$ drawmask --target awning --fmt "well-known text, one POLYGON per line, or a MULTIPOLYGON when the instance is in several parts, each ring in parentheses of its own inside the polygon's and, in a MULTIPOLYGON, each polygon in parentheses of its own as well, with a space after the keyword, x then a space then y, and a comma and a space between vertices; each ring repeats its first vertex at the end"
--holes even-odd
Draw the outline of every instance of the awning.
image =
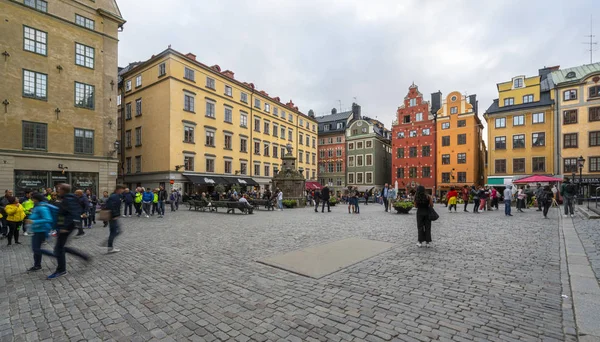
POLYGON ((504 185, 504 178, 488 178, 488 185, 504 185))
POLYGON ((543 175, 534 175, 527 177, 523 178, 513 181, 513 183, 521 184, 528 183, 532 183, 553 182, 561 182, 562 180, 561 178, 557 178, 543 175))
POLYGON ((251 178, 247 177, 223 177, 224 179, 227 183, 225 184, 238 184, 242 186, 259 186, 259 185, 256 181, 251 178))
POLYGON ((318 190, 322 189, 322 185, 319 182, 315 181, 307 181, 306 180, 305 185, 306 190, 318 190))
POLYGON ((221 177, 211 176, 194 175, 188 174, 182 174, 187 178, 193 183, 199 185, 207 185, 212 186, 220 184, 228 184, 226 180, 221 177))

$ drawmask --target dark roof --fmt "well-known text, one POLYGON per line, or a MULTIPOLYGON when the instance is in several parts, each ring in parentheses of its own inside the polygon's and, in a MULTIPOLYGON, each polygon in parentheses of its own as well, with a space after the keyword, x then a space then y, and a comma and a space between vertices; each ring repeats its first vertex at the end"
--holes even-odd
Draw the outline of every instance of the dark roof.
POLYGON ((331 122, 343 120, 347 120, 352 114, 352 111, 347 111, 345 112, 337 113, 324 116, 316 117, 316 120, 320 123, 331 122))
POLYGON ((487 110, 485 114, 490 115, 500 113, 509 112, 526 109, 541 107, 549 106, 554 103, 550 96, 550 92, 542 92, 540 96, 540 101, 530 103, 508 106, 503 107, 499 107, 499 99, 495 99, 492 104, 487 110))

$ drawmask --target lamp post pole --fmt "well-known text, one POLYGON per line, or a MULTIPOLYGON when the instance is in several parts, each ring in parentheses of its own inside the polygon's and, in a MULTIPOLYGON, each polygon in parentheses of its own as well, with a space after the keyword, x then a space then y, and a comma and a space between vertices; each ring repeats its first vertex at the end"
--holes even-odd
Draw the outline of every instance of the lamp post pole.
POLYGON ((584 194, 582 194, 582 171, 584 166, 585 160, 582 155, 577 159, 578 163, 579 173, 578 195, 582 196, 581 197, 581 201, 583 200, 584 194))

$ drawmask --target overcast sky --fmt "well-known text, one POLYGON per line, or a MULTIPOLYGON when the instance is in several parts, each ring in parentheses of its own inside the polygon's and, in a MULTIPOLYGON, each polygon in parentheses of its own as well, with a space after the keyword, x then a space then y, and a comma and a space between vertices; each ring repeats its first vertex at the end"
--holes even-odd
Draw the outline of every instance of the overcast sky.
MULTIPOLYGON (((444 96, 454 90, 478 95, 481 116, 497 96, 496 83, 506 81, 517 75, 536 75, 540 67, 558 65, 569 67, 589 63, 588 46, 582 44, 590 33, 590 13, 596 13, 596 34, 600 38, 600 1, 596 0, 335 0, 217 0, 117 0, 126 22, 124 32, 120 33, 119 64, 124 67, 128 62, 145 60, 167 48, 169 44, 181 53, 193 52, 201 62, 234 71, 236 79, 254 83, 258 88, 287 102, 291 98, 304 114, 313 109, 317 115, 329 113, 332 107, 348 109, 355 97, 363 109, 363 114, 378 118, 389 127, 413 80, 428 100, 432 92, 441 90, 444 96)), ((596 51, 594 62, 600 61, 600 51, 596 51)))

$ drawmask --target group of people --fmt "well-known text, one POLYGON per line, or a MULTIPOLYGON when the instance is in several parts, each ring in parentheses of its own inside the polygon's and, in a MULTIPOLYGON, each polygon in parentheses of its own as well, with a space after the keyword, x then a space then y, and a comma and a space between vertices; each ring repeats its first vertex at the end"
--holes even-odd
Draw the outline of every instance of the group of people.
POLYGON ((242 193, 234 189, 228 191, 221 194, 214 190, 209 196, 206 192, 196 193, 190 196, 191 199, 201 202, 202 206, 205 207, 210 206, 211 201, 237 201, 245 204, 247 208, 253 208, 249 201, 260 198, 264 200, 267 200, 276 205, 279 211, 283 211, 283 193, 278 187, 273 194, 269 189, 267 189, 261 193, 254 191, 254 190, 242 193))
MULTIPOLYGON (((70 254, 88 262, 92 259, 88 254, 67 245, 67 240, 77 228, 79 237, 83 228, 89 228, 95 221, 95 210, 90 209, 98 199, 89 192, 78 190, 73 193, 69 184, 59 184, 55 193, 49 188, 43 193, 35 193, 27 192, 23 203, 14 197, 11 190, 6 190, 5 195, 0 201, 3 225, 6 220, 8 246, 14 237, 16 244, 20 244, 18 236, 21 229, 30 231, 23 234, 31 236, 31 243, 33 255, 33 266, 26 271, 31 272, 41 270, 42 255, 53 257, 58 261, 56 269, 47 279, 53 279, 67 274, 66 263, 66 254, 70 254), (56 231, 55 245, 53 251, 42 249, 43 243, 52 235, 52 231, 56 231)), ((117 185, 113 193, 109 196, 106 192, 102 199, 102 207, 105 212, 105 226, 110 226, 108 239, 101 245, 106 247, 109 254, 121 251, 113 246, 115 238, 120 234, 118 219, 121 215, 121 199, 125 186, 117 185)))

